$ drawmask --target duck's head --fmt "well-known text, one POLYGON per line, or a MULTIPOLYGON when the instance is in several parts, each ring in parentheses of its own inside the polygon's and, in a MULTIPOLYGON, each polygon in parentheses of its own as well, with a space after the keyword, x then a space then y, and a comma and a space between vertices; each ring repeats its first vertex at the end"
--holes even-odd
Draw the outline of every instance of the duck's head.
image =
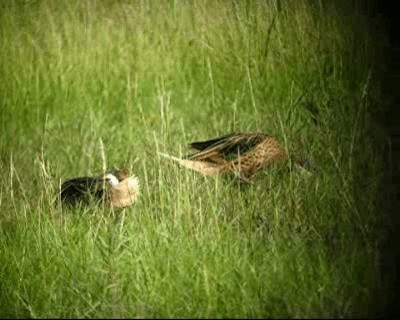
POLYGON ((108 174, 104 175, 104 180, 112 186, 115 186, 119 184, 120 182, 119 178, 115 175, 111 173, 106 173, 108 174))
POLYGON ((108 190, 108 193, 110 197, 110 201, 112 206, 119 207, 125 207, 130 205, 135 202, 137 197, 139 193, 140 185, 139 180, 133 173, 129 176, 126 174, 122 174, 117 176, 111 173, 108 177, 110 183, 114 183, 108 190), (117 182, 119 183, 115 184, 117 182))
POLYGON ((124 171, 123 171, 115 169, 113 170, 103 176, 103 179, 112 186, 116 186, 122 181, 128 178, 130 176, 124 171))
POLYGON ((310 172, 315 173, 317 172, 317 167, 314 161, 307 157, 303 157, 302 159, 295 160, 295 162, 296 164, 310 172))

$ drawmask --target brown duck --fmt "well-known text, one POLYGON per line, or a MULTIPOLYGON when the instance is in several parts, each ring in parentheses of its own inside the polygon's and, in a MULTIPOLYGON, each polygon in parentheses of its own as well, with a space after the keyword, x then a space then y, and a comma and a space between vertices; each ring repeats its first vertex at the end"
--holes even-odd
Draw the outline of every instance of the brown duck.
POLYGON ((105 201, 106 204, 117 207, 123 207, 128 206, 134 203, 139 193, 139 187, 140 187, 138 178, 134 175, 129 176, 126 172, 118 170, 113 170, 103 175, 92 177, 80 177, 69 179, 63 182, 61 186, 60 198, 62 203, 68 205, 75 205, 79 203, 87 203, 91 199, 99 201, 105 201))
MULTIPOLYGON (((176 161, 182 165, 206 175, 216 175, 228 172, 232 172, 242 180, 249 181, 254 178, 256 173, 266 166, 272 163, 292 159, 274 137, 261 133, 234 133, 206 141, 193 142, 188 145, 196 152, 180 159, 166 154, 160 153, 163 156, 176 161)), ((299 166, 311 170, 309 161, 294 160, 294 163, 299 166)))

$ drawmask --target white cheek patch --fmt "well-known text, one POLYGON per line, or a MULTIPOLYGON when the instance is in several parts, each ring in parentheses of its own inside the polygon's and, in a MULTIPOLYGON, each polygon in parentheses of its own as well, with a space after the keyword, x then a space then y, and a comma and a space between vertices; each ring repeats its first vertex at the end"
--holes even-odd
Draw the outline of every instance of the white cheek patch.
POLYGON ((109 181, 111 185, 115 186, 119 184, 119 181, 117 177, 116 177, 112 174, 108 174, 103 177, 109 181))

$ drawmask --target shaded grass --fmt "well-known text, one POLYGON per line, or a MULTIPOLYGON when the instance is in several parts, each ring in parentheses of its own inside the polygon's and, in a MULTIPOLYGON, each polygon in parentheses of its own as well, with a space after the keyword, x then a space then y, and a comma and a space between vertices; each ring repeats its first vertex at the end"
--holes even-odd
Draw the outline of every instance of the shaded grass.
POLYGON ((379 205, 377 197, 382 169, 380 154, 385 142, 379 127, 372 121, 379 108, 379 84, 382 68, 378 41, 369 33, 366 17, 340 8, 345 2, 326 4, 308 1, 268 2, 249 1, 155 2, 66 2, 39 1, 2 3, 0 16, 1 140, 1 218, 0 317, 332 317, 367 316, 373 313, 373 303, 380 285, 377 247, 380 229, 379 205), (286 149, 298 156, 309 155, 318 165, 318 175, 312 177, 286 167, 273 167, 265 170, 252 185, 243 185, 228 177, 202 177, 159 158, 157 150, 177 155, 185 153, 185 143, 237 131, 257 131, 275 135, 286 149), (62 178, 101 172, 103 166, 128 166, 140 178, 142 193, 137 204, 121 211, 92 207, 64 211, 53 202, 62 178))

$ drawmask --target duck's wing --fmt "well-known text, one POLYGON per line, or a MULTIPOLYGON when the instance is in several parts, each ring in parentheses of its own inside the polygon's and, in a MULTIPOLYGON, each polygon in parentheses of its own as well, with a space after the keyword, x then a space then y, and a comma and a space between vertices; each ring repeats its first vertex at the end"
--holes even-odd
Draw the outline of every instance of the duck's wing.
POLYGON ((214 162, 229 161, 236 158, 239 155, 248 152, 265 139, 265 135, 261 133, 257 133, 245 134, 240 133, 236 134, 233 134, 210 140, 191 143, 190 146, 200 151, 187 157, 188 159, 195 160, 205 160, 214 162))
POLYGON ((79 178, 74 178, 64 181, 61 187, 61 191, 72 189, 81 190, 83 191, 92 189, 100 182, 100 178, 86 177, 77 177, 79 178))
POLYGON ((88 177, 79 177, 77 178, 73 178, 65 181, 61 186, 61 200, 67 203, 76 201, 80 199, 84 196, 89 193, 98 198, 101 198, 103 195, 102 185, 104 180, 100 178, 88 177))
POLYGON ((237 135, 239 135, 235 133, 231 133, 231 134, 226 135, 216 138, 208 140, 203 141, 199 141, 193 142, 189 144, 190 148, 191 148, 198 151, 202 151, 206 149, 220 145, 226 142, 228 139, 233 137, 237 135))

